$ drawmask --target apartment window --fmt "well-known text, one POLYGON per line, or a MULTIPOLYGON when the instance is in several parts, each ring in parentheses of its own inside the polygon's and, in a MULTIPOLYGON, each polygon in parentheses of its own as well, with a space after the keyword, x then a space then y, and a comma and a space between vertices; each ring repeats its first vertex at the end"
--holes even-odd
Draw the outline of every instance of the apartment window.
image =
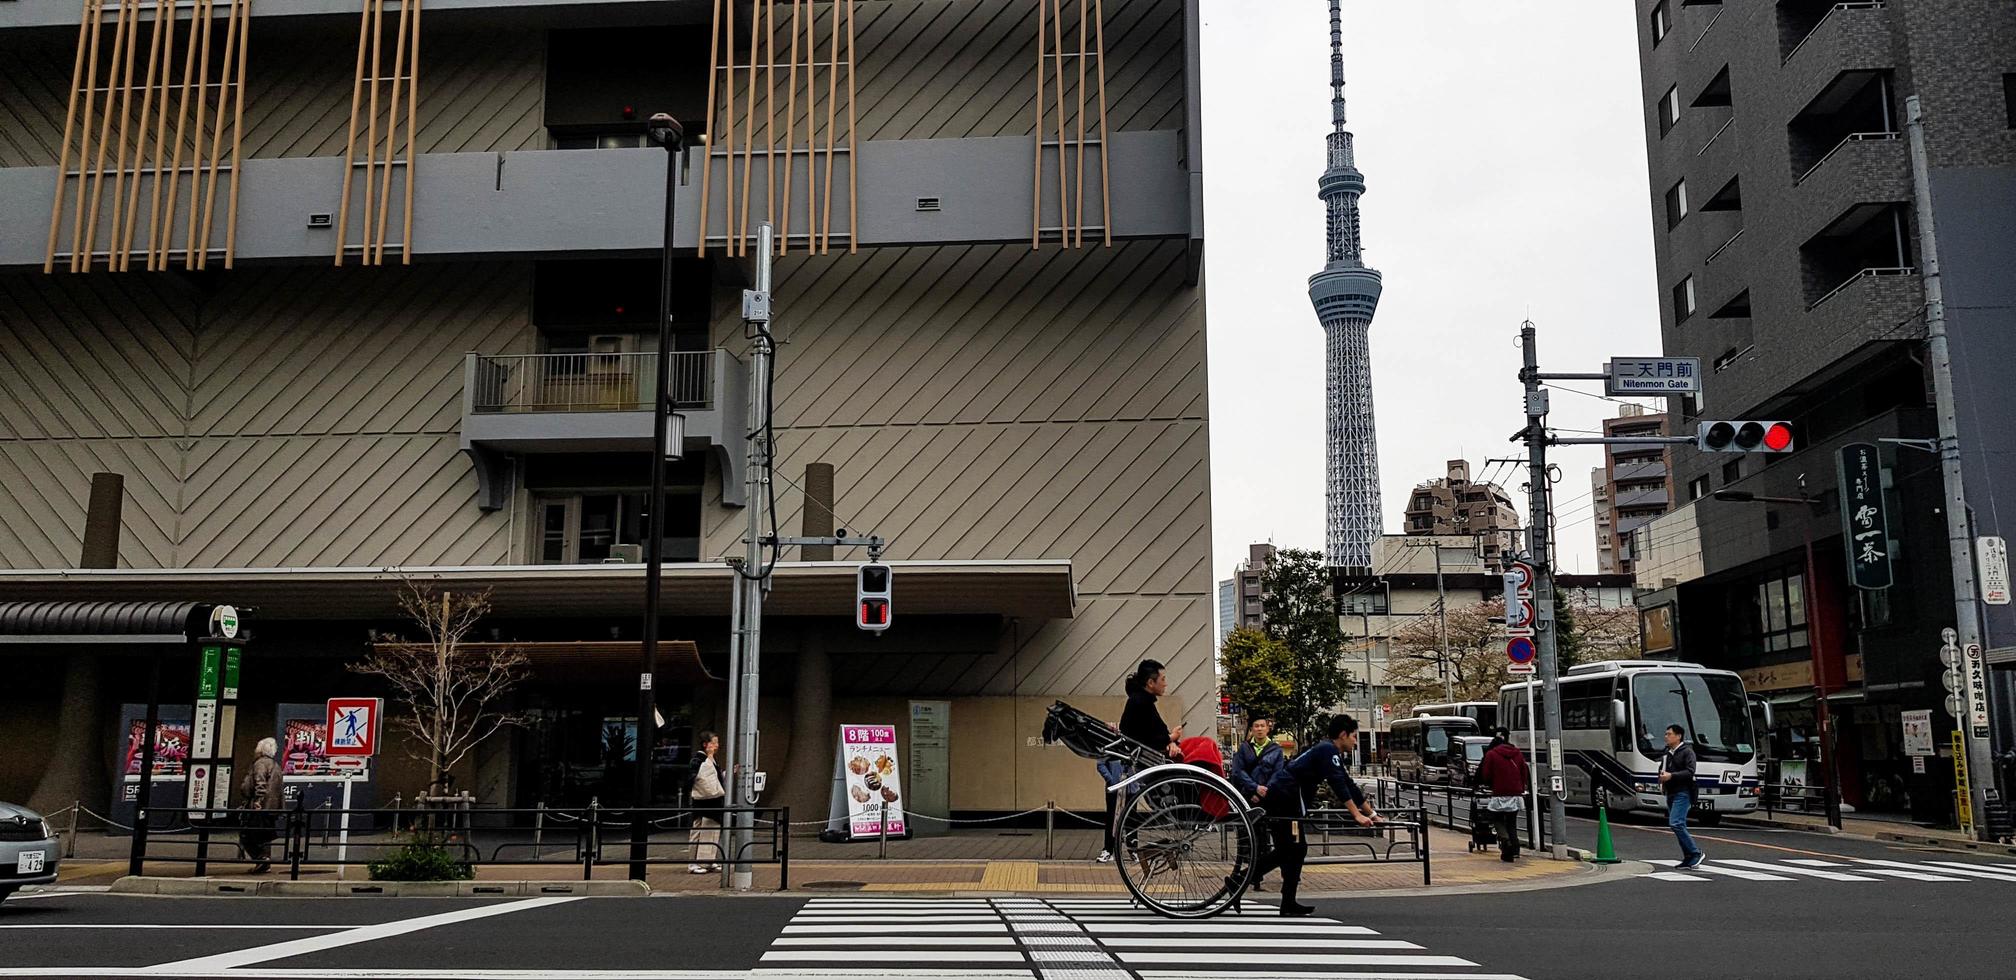
POLYGON ((1724 464, 1722 468, 1722 480, 1725 487, 1739 481, 1743 476, 1743 459, 1739 457, 1724 464))
POLYGON ((1658 113, 1660 125, 1660 132, 1662 137, 1671 131, 1678 121, 1681 107, 1677 87, 1670 87, 1660 99, 1658 105, 1658 113))
POLYGON ((1689 481, 1687 488, 1687 500, 1692 501, 1701 499, 1709 494, 1710 490, 1709 478, 1706 474, 1689 481))
POLYGON ((2005 73, 2002 77, 2005 101, 2005 109, 2008 127, 2016 130, 2016 73, 2005 73))
POLYGON ((1650 16, 1650 26, 1652 42, 1655 47, 1667 36, 1672 27, 1670 13, 1666 0, 1661 0, 1653 6, 1650 16))
MULTIPOLYGON (((594 564, 622 556, 616 546, 644 544, 648 518, 646 481, 649 477, 649 457, 643 454, 609 453, 605 454, 529 454, 525 460, 525 483, 531 495, 530 521, 532 561, 541 564, 594 564)), ((695 458, 667 465, 666 510, 663 544, 665 561, 688 562, 699 560, 704 464, 695 458)))
POLYGON ((1691 274, 1673 287, 1673 306, 1676 323, 1686 320, 1694 314, 1697 308, 1694 282, 1691 274))
POLYGON ((1683 178, 1670 188, 1665 194, 1665 203, 1669 231, 1677 226, 1689 213, 1689 209, 1686 184, 1683 178))
POLYGON ((562 135, 556 132, 553 137, 553 148, 563 150, 586 149, 637 148, 646 145, 646 135, 640 131, 609 133, 581 133, 570 135, 562 135))
POLYGON ((1755 582, 1747 587, 1737 586, 1726 593, 1729 606, 1725 620, 1728 624, 1731 650, 1778 652, 1804 648, 1808 643, 1802 575, 1781 573, 1755 582))

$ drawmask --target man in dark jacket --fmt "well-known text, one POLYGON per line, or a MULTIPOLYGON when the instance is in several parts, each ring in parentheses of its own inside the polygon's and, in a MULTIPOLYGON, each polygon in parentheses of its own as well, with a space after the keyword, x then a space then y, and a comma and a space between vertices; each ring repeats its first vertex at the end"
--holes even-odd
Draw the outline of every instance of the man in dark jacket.
POLYGON ((1498 840, 1502 861, 1515 862, 1519 852, 1517 821, 1529 783, 1529 768, 1524 753, 1510 743, 1508 730, 1500 728, 1495 733, 1491 744, 1479 766, 1476 777, 1478 787, 1490 795, 1484 806, 1498 840))
MULTIPOLYGON (((1275 773, 1286 761, 1281 747, 1270 738, 1272 728, 1270 719, 1254 718, 1249 728, 1249 740, 1238 746, 1228 765, 1228 777, 1252 805, 1264 805, 1267 788, 1275 773)), ((1252 886, 1254 890, 1263 890, 1260 877, 1256 876, 1252 886)), ((1263 848, 1267 839, 1263 834, 1263 848)))
POLYGON ((1696 791, 1696 754, 1685 738, 1685 730, 1678 724, 1668 726, 1665 733, 1666 751, 1658 777, 1669 808, 1669 827, 1673 830, 1684 857, 1680 867, 1684 870, 1699 867, 1705 860, 1705 855, 1695 844, 1687 829, 1687 819, 1696 791))
POLYGON ((1320 741, 1276 770, 1263 797, 1273 846, 1258 863, 1255 880, 1277 867, 1282 875, 1280 915, 1291 917, 1312 915, 1315 907, 1297 903, 1296 896, 1307 847, 1302 838, 1301 819, 1313 809, 1318 788, 1327 781, 1356 823, 1369 828, 1381 819, 1349 773, 1348 761, 1358 744, 1358 723, 1351 716, 1335 716, 1326 725, 1327 741, 1320 741))

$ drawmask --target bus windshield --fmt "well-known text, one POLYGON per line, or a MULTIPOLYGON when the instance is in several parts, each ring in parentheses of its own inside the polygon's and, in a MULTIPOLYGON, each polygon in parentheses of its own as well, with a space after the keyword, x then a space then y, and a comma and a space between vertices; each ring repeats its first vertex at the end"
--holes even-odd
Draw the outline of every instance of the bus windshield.
POLYGON ((1637 738, 1641 752, 1654 759, 1664 754, 1664 730, 1674 723, 1683 726, 1701 761, 1748 762, 1755 752, 1748 708, 1740 680, 1725 675, 1644 673, 1633 678, 1637 738))

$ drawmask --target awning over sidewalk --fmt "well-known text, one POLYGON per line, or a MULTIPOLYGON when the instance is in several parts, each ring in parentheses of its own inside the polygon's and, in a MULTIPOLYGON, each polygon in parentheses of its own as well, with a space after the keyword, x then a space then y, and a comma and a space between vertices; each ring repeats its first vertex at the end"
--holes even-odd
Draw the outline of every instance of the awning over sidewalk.
MULTIPOLYGON (((256 607, 262 620, 382 619, 398 617, 397 593, 402 580, 414 578, 445 589, 492 589, 495 614, 502 617, 635 615, 642 612, 644 568, 640 563, 598 565, 169 569, 0 570, 0 594, 23 599, 149 602, 168 595, 225 594, 242 607, 256 607)), ((1075 587, 1069 560, 1007 560, 999 561, 894 561, 894 595, 903 615, 1000 615, 1032 620, 1071 618, 1075 607, 1075 587)), ((765 612, 773 616, 850 615, 854 596, 856 562, 791 562, 777 565, 765 612)), ((729 615, 733 571, 722 563, 680 563, 663 567, 662 600, 665 617, 729 615)))
POLYGON ((26 602, 0 602, 0 644, 182 644, 202 635, 213 604, 187 601, 30 601, 26 602))

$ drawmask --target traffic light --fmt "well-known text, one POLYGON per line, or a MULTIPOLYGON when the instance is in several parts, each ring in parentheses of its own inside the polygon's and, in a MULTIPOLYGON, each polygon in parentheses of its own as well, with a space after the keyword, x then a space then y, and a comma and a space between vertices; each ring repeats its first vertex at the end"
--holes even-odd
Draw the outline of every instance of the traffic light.
POLYGON ((878 632, 888 629, 892 618, 891 598, 893 575, 889 565, 878 562, 869 562, 857 566, 856 625, 862 630, 878 632))
POLYGON ((1735 420, 1698 422, 1696 445, 1700 451, 1723 453, 1760 453, 1781 454, 1795 451, 1795 441, 1791 423, 1783 421, 1735 420))

